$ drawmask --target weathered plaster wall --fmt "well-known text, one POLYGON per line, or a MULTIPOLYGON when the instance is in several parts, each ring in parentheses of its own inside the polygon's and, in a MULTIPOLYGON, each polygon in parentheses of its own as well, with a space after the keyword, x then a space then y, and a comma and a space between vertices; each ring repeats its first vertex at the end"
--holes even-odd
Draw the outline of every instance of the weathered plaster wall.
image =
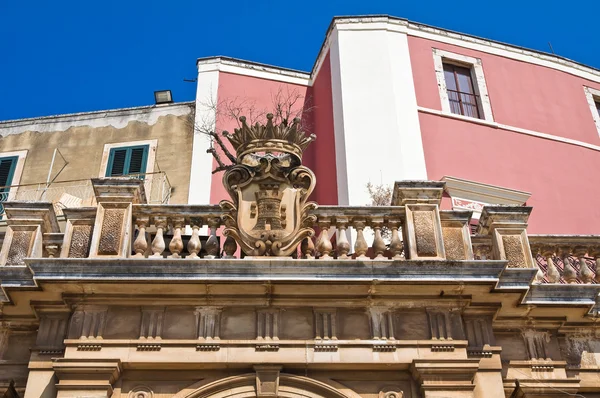
MULTIPOLYGON (((177 111, 173 114, 165 114, 161 111, 161 115, 155 118, 149 116, 145 113, 141 115, 129 115, 127 123, 119 119, 113 123, 107 123, 102 120, 102 113, 97 116, 100 120, 88 119, 85 123, 81 122, 32 123, 21 127, 9 124, 0 125, 0 152, 28 150, 23 172, 19 185, 45 183, 51 163, 54 150, 57 147, 69 163, 57 178, 56 182, 97 177, 101 170, 101 163, 105 144, 124 142, 150 140, 158 139, 155 164, 147 166, 157 172, 159 168, 166 173, 173 188, 171 203, 187 203, 191 162, 192 128, 188 118, 193 109, 185 105, 186 113, 177 111), (63 130, 58 129, 69 126, 63 130)), ((51 175, 55 176, 63 163, 58 156, 51 175)))

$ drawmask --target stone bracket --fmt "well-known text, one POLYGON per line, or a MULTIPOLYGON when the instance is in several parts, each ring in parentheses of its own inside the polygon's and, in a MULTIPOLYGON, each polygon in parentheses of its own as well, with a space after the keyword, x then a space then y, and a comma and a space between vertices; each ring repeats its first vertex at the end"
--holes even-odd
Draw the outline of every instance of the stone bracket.
POLYGON ((280 366, 256 365, 254 369, 256 373, 256 394, 257 398, 270 397, 274 398, 278 396, 279 378, 280 371, 282 367, 280 366))

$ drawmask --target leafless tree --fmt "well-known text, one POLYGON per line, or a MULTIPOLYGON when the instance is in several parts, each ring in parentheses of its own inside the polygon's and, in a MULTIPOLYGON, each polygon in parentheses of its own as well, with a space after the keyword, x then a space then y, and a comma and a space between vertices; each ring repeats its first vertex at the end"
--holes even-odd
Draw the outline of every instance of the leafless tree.
POLYGON ((269 112, 273 114, 273 123, 287 125, 291 121, 297 118, 301 120, 302 125, 305 131, 310 132, 309 120, 308 116, 315 108, 310 104, 310 100, 296 89, 280 88, 275 92, 271 92, 271 104, 267 107, 258 107, 255 99, 240 97, 226 98, 218 101, 211 97, 198 102, 201 109, 202 119, 196 120, 195 114, 190 114, 188 121, 193 127, 194 133, 205 135, 209 146, 207 152, 213 154, 219 166, 212 172, 214 173, 227 170, 235 164, 236 158, 226 145, 222 139, 223 133, 219 134, 216 130, 217 121, 233 121, 237 126, 241 127, 240 117, 245 116, 247 124, 252 125, 258 122, 263 122, 269 112), (231 164, 226 164, 227 160, 231 164))

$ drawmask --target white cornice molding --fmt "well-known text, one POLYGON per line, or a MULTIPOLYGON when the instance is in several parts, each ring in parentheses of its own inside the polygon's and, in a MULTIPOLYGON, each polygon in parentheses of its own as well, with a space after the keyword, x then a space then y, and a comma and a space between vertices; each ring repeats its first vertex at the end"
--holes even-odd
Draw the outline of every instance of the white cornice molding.
POLYGON ((312 80, 316 77, 330 44, 331 33, 334 29, 343 30, 372 30, 381 29, 405 33, 409 35, 496 55, 516 60, 551 68, 587 79, 595 82, 600 83, 600 70, 573 61, 559 56, 491 40, 475 36, 447 30, 409 21, 405 19, 383 15, 376 15, 372 16, 338 17, 333 19, 326 34, 325 40, 318 55, 312 70, 312 80))
POLYGON ((311 77, 309 73, 268 65, 248 61, 225 57, 211 57, 197 60, 198 73, 217 71, 259 78, 263 79, 272 80, 306 86, 311 85, 311 77))
POLYGON ((453 197, 493 204, 515 204, 520 205, 525 204, 530 197, 531 193, 472 181, 449 176, 445 176, 440 180, 446 182, 445 189, 448 194, 453 197))
POLYGON ((600 112, 595 102, 600 102, 600 90, 595 89, 590 87, 584 87, 584 92, 586 96, 586 99, 590 108, 592 118, 596 126, 599 136, 600 134, 600 112))

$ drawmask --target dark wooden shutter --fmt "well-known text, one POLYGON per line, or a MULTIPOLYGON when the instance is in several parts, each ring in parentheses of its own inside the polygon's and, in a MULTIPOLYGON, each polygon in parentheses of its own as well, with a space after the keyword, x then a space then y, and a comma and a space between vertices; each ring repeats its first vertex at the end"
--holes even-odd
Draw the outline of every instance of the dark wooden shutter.
POLYGON ((131 158, 130 158, 128 174, 137 174, 144 173, 145 171, 146 147, 131 148, 131 158))
POLYGON ((144 174, 146 171, 146 165, 148 157, 149 148, 148 144, 143 146, 137 146, 117 148, 111 149, 106 172, 106 177, 117 176, 124 176, 132 174, 144 174))
POLYGON ((125 174, 126 161, 127 153, 127 149, 114 149, 112 155, 112 160, 110 166, 109 172, 108 176, 121 176, 125 174))
POLYGON ((14 167, 16 163, 16 158, 10 157, 12 158, 4 158, 0 159, 0 187, 10 186, 12 182, 12 179, 14 171, 14 167))

